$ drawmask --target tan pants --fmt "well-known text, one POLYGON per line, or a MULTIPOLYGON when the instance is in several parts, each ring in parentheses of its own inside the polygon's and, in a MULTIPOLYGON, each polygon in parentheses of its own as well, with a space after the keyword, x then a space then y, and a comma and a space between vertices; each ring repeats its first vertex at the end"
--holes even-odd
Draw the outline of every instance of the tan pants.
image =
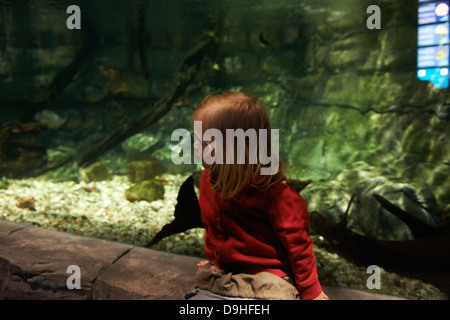
POLYGON ((268 272, 262 272, 255 275, 247 274, 231 274, 219 269, 214 263, 207 263, 198 269, 196 276, 196 287, 224 296, 233 297, 265 299, 288 300, 299 300, 299 292, 288 277, 280 277, 268 272))

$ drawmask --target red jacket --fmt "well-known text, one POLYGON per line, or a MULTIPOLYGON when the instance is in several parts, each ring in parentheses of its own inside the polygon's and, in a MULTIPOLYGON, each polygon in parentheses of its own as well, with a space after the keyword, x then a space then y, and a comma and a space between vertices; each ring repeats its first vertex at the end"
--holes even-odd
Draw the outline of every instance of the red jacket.
POLYGON ((322 291, 317 274, 315 257, 312 251, 313 243, 308 235, 309 229, 309 221, 306 202, 293 188, 286 184, 280 183, 273 185, 266 191, 258 191, 254 188, 248 187, 233 199, 223 200, 218 193, 210 190, 211 184, 207 176, 207 168, 201 174, 199 203, 201 211, 202 222, 205 229, 205 251, 207 259, 213 262, 226 272, 256 274, 265 270, 281 277, 288 275, 294 276, 296 285, 302 299, 311 299, 317 297, 322 291))

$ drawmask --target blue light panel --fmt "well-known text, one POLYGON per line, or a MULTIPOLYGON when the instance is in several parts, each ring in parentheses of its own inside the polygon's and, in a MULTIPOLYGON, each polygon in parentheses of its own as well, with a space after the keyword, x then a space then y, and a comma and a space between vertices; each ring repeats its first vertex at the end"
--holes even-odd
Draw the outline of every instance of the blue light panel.
POLYGON ((419 48, 417 58, 417 67, 420 68, 434 67, 449 66, 449 44, 444 46, 436 46, 419 48))
POLYGON ((439 1, 441 2, 428 3, 419 5, 418 14, 418 25, 426 24, 442 22, 449 21, 449 1, 439 1))
POLYGON ((450 51, 450 29, 449 16, 450 10, 449 1, 439 1, 419 0, 418 19, 419 27, 418 27, 417 72, 418 79, 425 81, 429 81, 433 83, 434 87, 440 89, 449 87, 450 51))
POLYGON ((439 45, 448 44, 450 39, 449 34, 449 23, 442 23, 438 24, 419 26, 418 29, 418 47, 426 46, 439 45))
POLYGON ((418 79, 425 81, 430 81, 433 83, 434 87, 440 89, 449 87, 449 68, 447 67, 445 68, 438 68, 424 69, 420 69, 418 70, 417 75, 418 79))

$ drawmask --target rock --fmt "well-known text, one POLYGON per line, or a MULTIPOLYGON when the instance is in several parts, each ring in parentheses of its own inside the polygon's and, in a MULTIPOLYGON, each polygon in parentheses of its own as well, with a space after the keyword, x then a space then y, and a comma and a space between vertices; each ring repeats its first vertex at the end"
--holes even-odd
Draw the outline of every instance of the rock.
POLYGON ((343 189, 341 185, 337 182, 332 180, 333 181, 321 181, 315 182, 309 185, 303 190, 301 191, 301 195, 307 200, 309 212, 318 212, 337 223, 342 215, 346 212, 352 195, 347 191, 343 189))
POLYGON ((438 107, 436 111, 436 115, 437 115, 439 119, 444 120, 450 120, 450 105, 446 105, 442 106, 438 106, 438 107))
POLYGON ((37 112, 35 116, 34 117, 35 120, 47 126, 52 129, 56 129, 63 125, 65 122, 67 120, 62 118, 54 112, 49 110, 42 110, 38 112, 37 112))
POLYGON ((78 181, 80 175, 80 171, 75 163, 69 163, 69 164, 62 166, 59 168, 51 172, 48 176, 48 178, 55 182, 64 181, 78 181))
POLYGON ((409 78, 409 74, 386 72, 381 75, 377 75, 363 76, 353 72, 344 72, 330 77, 326 85, 323 98, 328 101, 333 102, 345 102, 363 111, 367 111, 370 107, 381 111, 395 104, 406 100, 405 92, 404 88, 412 82, 409 78))
POLYGON ((142 181, 137 183, 133 186, 126 190, 125 195, 126 199, 130 201, 146 201, 151 202, 159 199, 163 199, 165 191, 162 183, 158 181, 154 180, 148 180, 142 181))
POLYGON ((325 142, 323 137, 306 137, 296 141, 293 145, 290 154, 290 163, 296 168, 296 179, 303 180, 309 179, 313 180, 328 179, 331 175, 325 166, 324 161, 324 146, 325 142))
POLYGON ((27 197, 23 197, 18 199, 17 207, 34 211, 36 210, 35 207, 35 201, 33 197, 31 196, 27 197))
POLYGON ((0 279, 4 278, 6 286, 0 293, 0 298, 5 299, 88 299, 94 282, 101 272, 133 247, 128 245, 101 240, 81 237, 65 233, 27 226, 1 220, 0 235, 0 269, 5 269, 10 272, 2 273, 0 279), (81 288, 77 290, 69 290, 66 285, 68 277, 67 268, 72 265, 79 266, 81 273, 81 288))
POLYGON ((145 132, 141 132, 143 133, 138 133, 129 138, 122 142, 121 146, 127 154, 128 159, 133 160, 142 160, 140 159, 135 159, 135 155, 142 153, 144 153, 152 147, 157 144, 162 137, 159 133, 155 135, 151 133, 145 132))
POLYGON ((109 172, 105 166, 100 162, 96 162, 91 165, 85 168, 80 168, 80 172, 81 180, 86 181, 84 182, 99 181, 110 180, 111 177, 109 172))
POLYGON ((381 54, 378 58, 377 66, 384 68, 390 67, 400 69, 411 68, 415 68, 416 44, 416 39, 413 35, 417 32, 417 27, 413 25, 402 25, 404 26, 399 26, 394 29, 391 28, 383 29, 379 37, 379 41, 381 46, 381 54), (398 52, 402 52, 402 54, 398 54, 398 52))
POLYGON ((316 58, 318 63, 328 69, 339 71, 339 70, 356 69, 365 64, 366 61, 370 54, 370 44, 373 40, 364 33, 360 33, 353 36, 336 41, 318 48, 316 58))
POLYGON ((196 264, 199 259, 192 257, 170 254, 142 248, 134 248, 126 255, 101 274, 97 280, 93 292, 93 299, 132 299, 184 299, 184 296, 187 292, 186 288, 193 286, 194 276, 197 269, 196 264))
POLYGON ((8 189, 8 182, 1 179, 0 180, 0 190, 8 189))
MULTIPOLYGON (((439 209, 446 212, 449 207, 449 187, 450 168, 447 163, 450 156, 450 149, 448 141, 450 127, 447 123, 431 113, 427 115, 420 115, 413 111, 406 114, 369 112, 363 113, 355 109, 335 106, 302 106, 297 117, 289 121, 289 126, 283 130, 288 133, 285 141, 281 141, 288 151, 285 158, 290 167, 289 173, 293 179, 318 181, 322 180, 341 179, 347 180, 351 178, 347 174, 354 174, 364 179, 363 175, 368 175, 373 179, 378 176, 398 177, 403 182, 416 185, 419 191, 425 182, 436 199, 439 209), (360 168, 364 173, 356 173, 360 168)), ((359 184, 359 180, 353 182, 359 184)))
POLYGON ((435 197, 432 191, 426 184, 414 182, 404 178, 398 178, 386 172, 378 169, 373 168, 368 170, 361 170, 352 173, 359 176, 358 180, 351 180, 347 182, 348 188, 357 195, 349 214, 350 214, 353 226, 360 225, 366 235, 382 240, 404 240, 413 238, 412 234, 408 227, 398 218, 382 207, 380 203, 375 199, 374 195, 378 195, 383 197, 404 211, 430 225, 434 226, 441 218, 435 197), (351 189, 350 185, 357 186, 351 189))
POLYGON ((68 300, 91 299, 184 299, 184 295, 194 287, 194 277, 199 258, 176 255, 119 243, 85 237, 33 227, 0 220, 0 299, 63 299, 68 300), (67 281, 71 274, 66 271, 71 264, 80 267, 81 289, 68 290, 67 281))
POLYGON ((413 239, 413 236, 407 225, 381 205, 374 196, 381 196, 402 210, 432 226, 439 224, 443 218, 434 193, 427 184, 414 182, 407 179, 394 176, 390 171, 380 169, 362 162, 357 162, 354 166, 345 169, 332 176, 328 181, 312 182, 300 193, 307 199, 309 211, 316 211, 332 220, 337 222, 348 209, 347 227, 358 233, 381 240, 402 240, 413 239), (349 203, 353 195, 353 202, 349 203))
POLYGON ((446 162, 450 157, 450 143, 449 145, 450 127, 447 121, 438 120, 436 117, 424 116, 423 117, 417 118, 410 122, 409 126, 406 129, 401 141, 402 148, 404 153, 414 155, 421 162, 435 161, 446 162))
POLYGON ((159 160, 142 160, 140 161, 134 161, 127 163, 127 175, 130 182, 139 182, 152 179, 161 174, 164 173, 164 167, 159 160))

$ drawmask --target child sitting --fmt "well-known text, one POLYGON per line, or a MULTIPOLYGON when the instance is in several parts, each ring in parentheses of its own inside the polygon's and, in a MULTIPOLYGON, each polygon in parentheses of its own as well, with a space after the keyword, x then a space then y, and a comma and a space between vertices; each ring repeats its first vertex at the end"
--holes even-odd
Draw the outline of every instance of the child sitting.
MULTIPOLYGON (((205 150, 215 142, 198 140, 194 141, 196 156, 201 157, 204 168, 201 176, 199 201, 202 222, 205 229, 205 251, 208 261, 200 262, 196 278, 198 287, 219 295, 246 298, 277 299, 313 299, 328 300, 327 295, 323 292, 318 278, 312 240, 308 235, 309 229, 309 221, 306 201, 287 183, 281 162, 275 173, 268 175, 260 174, 264 166, 259 157, 255 163, 248 161, 251 150, 249 143, 245 142, 246 163, 219 161, 210 164, 204 161, 205 150)), ((205 131, 211 128, 218 129, 225 137, 227 129, 259 130, 264 129, 271 133, 271 125, 269 116, 263 104, 258 98, 239 92, 227 92, 222 94, 209 96, 200 103, 193 115, 193 121, 201 121, 203 132, 194 132, 197 138, 202 137, 205 131)), ((267 139, 267 151, 272 151, 271 139, 267 139)), ((225 143, 223 148, 229 153, 230 146, 225 143)), ((232 151, 236 159, 237 144, 232 151)), ((215 149, 212 153, 217 155, 219 150, 215 149)), ((258 143, 258 152, 262 151, 258 143)))

